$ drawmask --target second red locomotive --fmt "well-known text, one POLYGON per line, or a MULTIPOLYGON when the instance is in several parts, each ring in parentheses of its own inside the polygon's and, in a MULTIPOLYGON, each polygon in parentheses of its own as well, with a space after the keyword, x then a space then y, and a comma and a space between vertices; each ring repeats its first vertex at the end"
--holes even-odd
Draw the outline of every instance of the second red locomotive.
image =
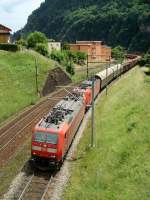
POLYGON ((95 99, 98 94, 99 94, 100 90, 100 79, 98 79, 94 77, 90 78, 82 82, 81 85, 73 90, 74 92, 79 93, 83 96, 86 106, 86 108, 88 108, 92 101, 92 83, 94 80, 94 97, 95 99))

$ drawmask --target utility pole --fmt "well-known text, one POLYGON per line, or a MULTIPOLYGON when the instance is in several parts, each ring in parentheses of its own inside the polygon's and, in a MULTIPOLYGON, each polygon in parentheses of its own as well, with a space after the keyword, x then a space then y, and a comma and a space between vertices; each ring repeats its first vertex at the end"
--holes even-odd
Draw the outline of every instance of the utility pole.
POLYGON ((117 64, 117 80, 118 78, 118 73, 119 75, 118 68, 118 61, 117 64))
POLYGON ((89 55, 87 53, 87 79, 89 77, 89 73, 88 64, 89 64, 88 57, 89 55))
POLYGON ((36 91, 38 95, 39 90, 38 89, 38 69, 37 62, 37 58, 35 56, 35 77, 36 91))
POLYGON ((108 68, 110 68, 111 57, 110 56, 108 60, 107 58, 106 69, 106 97, 108 94, 108 68))
POLYGON ((106 62, 106 97, 108 93, 108 87, 107 89, 108 81, 108 64, 106 62))
POLYGON ((91 126, 91 147, 94 147, 94 79, 92 79, 92 113, 91 126))

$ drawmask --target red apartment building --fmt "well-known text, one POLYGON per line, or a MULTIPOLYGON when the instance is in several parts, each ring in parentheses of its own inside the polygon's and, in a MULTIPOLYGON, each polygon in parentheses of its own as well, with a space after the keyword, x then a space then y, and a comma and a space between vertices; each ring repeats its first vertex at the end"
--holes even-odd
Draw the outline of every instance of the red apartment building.
POLYGON ((92 61, 94 62, 99 61, 103 62, 107 61, 111 59, 111 48, 105 45, 104 45, 102 41, 76 41, 76 44, 70 44, 70 50, 73 51, 79 51, 87 53, 88 57, 88 60, 92 62, 92 61))

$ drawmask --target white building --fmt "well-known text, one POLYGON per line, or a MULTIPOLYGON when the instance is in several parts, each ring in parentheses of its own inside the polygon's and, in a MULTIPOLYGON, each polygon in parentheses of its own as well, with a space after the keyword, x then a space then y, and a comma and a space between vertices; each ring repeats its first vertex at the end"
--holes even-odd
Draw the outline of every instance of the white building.
POLYGON ((54 50, 60 51, 61 49, 61 43, 59 42, 54 42, 48 41, 48 49, 50 53, 53 49, 54 50))

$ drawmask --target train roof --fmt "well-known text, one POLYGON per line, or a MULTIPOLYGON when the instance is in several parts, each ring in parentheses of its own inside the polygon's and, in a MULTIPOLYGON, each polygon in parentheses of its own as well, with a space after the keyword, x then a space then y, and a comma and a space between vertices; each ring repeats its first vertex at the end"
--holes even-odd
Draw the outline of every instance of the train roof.
POLYGON ((108 68, 106 71, 106 69, 96 74, 95 77, 100 78, 102 80, 104 80, 106 77, 106 73, 108 77, 110 75, 114 72, 113 71, 112 68, 108 68))
POLYGON ((96 74, 95 77, 100 78, 98 79, 104 80, 106 77, 106 73, 107 75, 108 76, 115 72, 123 67, 121 64, 117 64, 112 66, 108 68, 107 67, 107 72, 105 68, 104 70, 96 74))
POLYGON ((83 98, 80 93, 76 93, 72 92, 58 103, 56 105, 41 121, 38 125, 38 127, 52 129, 54 129, 54 131, 58 131, 61 125, 65 122, 70 123, 78 111, 80 110, 81 106, 83 106, 83 98))
POLYGON ((118 71, 119 68, 120 70, 123 66, 121 64, 117 64, 115 65, 114 65, 110 67, 114 72, 118 71))

